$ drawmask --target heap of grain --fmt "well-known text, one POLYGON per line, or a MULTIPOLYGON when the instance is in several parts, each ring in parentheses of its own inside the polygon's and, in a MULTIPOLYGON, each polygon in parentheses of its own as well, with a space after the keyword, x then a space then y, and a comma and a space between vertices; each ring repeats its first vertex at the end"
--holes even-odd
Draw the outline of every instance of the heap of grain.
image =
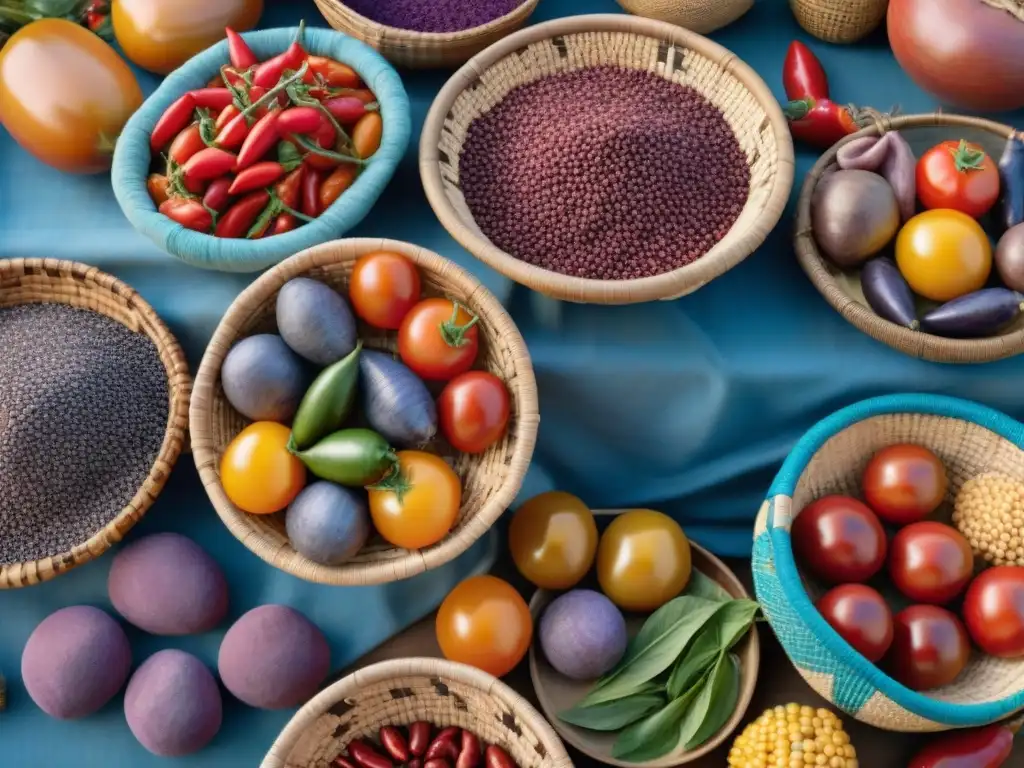
POLYGON ((523 0, 345 0, 345 4, 354 11, 379 24, 405 30, 429 33, 451 33, 470 29, 490 23, 510 13, 522 4, 523 0))

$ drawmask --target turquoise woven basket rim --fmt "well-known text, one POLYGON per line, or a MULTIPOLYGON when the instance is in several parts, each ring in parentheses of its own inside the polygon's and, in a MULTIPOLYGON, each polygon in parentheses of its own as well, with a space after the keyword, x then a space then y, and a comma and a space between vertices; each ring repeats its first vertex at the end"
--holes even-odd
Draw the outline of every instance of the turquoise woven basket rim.
MULTIPOLYGON (((408 149, 412 130, 410 102, 398 72, 375 49, 358 40, 331 29, 307 28, 304 34, 305 47, 311 54, 331 57, 353 67, 377 98, 384 125, 381 145, 350 188, 316 220, 285 234, 259 240, 224 239, 188 230, 159 213, 145 188, 150 166, 149 135, 166 108, 188 90, 203 87, 229 59, 226 39, 198 54, 168 76, 129 120, 116 143, 111 176, 115 197, 133 226, 170 254, 194 266, 224 271, 247 272, 262 270, 302 250, 341 237, 365 217, 387 185, 408 149)), ((274 28, 245 33, 243 37, 261 60, 282 52, 295 38, 299 28, 274 28)))
MULTIPOLYGON (((998 701, 974 704, 955 704, 937 700, 903 686, 852 648, 820 615, 803 586, 793 555, 789 531, 771 526, 774 505, 770 505, 768 526, 775 571, 786 599, 820 643, 830 652, 858 674, 869 680, 876 690, 906 710, 933 721, 953 726, 969 726, 1001 720, 1024 708, 1024 690, 998 701)), ((1024 449, 1024 425, 1001 412, 973 402, 951 397, 926 394, 899 394, 868 399, 842 409, 821 420, 800 439, 783 464, 769 491, 768 502, 779 495, 792 496, 801 475, 812 458, 829 438, 851 425, 876 416, 902 413, 925 414, 969 421, 993 432, 1024 449)))

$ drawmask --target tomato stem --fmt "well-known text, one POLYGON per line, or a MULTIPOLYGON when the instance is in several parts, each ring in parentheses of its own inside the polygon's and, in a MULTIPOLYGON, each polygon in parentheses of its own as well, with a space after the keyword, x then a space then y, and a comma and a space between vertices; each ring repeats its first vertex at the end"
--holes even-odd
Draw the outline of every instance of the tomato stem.
POLYGON ((973 170, 982 170, 984 161, 986 156, 984 151, 979 148, 969 147, 965 139, 961 139, 958 146, 950 149, 954 162, 955 167, 958 172, 965 172, 973 170))
POLYGON ((453 313, 450 319, 440 324, 440 330, 442 337, 447 345, 456 348, 464 346, 470 341, 466 338, 467 332, 479 322, 479 316, 471 312, 457 301, 453 301, 453 313), (464 310, 472 317, 465 325, 458 325, 458 315, 460 310, 464 310))
POLYGON ((374 484, 366 486, 367 490, 371 490, 394 493, 401 504, 405 495, 411 490, 413 486, 401 470, 400 463, 397 455, 393 449, 389 449, 384 457, 392 463, 388 472, 381 480, 374 484))

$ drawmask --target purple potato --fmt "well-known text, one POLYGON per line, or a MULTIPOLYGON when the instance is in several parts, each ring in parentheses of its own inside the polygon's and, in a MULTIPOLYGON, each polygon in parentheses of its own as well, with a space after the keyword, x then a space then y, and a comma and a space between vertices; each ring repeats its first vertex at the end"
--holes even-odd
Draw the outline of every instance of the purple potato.
POLYGON ((994 256, 994 260, 1000 277, 1006 286, 1015 291, 1024 291, 1024 222, 1007 230, 999 240, 994 256))
POLYGON ((281 709, 299 706, 316 693, 330 670, 330 649, 322 631, 300 613, 285 605, 263 605, 251 610, 238 619, 225 635, 220 648, 218 666, 222 682, 233 695, 250 706, 263 709, 281 709))
POLYGON ((219 688, 210 670, 197 657, 179 650, 170 649, 158 652, 145 661, 132 676, 125 694, 124 709, 127 723, 134 736, 148 751, 159 756, 173 757, 191 754, 204 748, 218 733, 222 722, 222 702, 219 688))
POLYGON ((436 435, 438 419, 435 401, 423 381, 405 365, 387 353, 373 350, 365 350, 360 359, 360 370, 364 395, 364 410, 371 427, 391 443, 401 447, 418 447, 428 442, 436 435))
POLYGON ((978 338, 994 334, 1019 316, 1023 308, 1024 296, 1007 288, 986 288, 954 299, 927 313, 921 320, 922 330, 936 335, 957 338, 978 338))
POLYGON ((847 269, 857 267, 884 249, 896 235, 900 225, 900 210, 892 186, 881 176, 864 170, 836 170, 823 176, 815 186, 811 203, 811 215, 813 236, 821 252, 837 266, 847 269))
POLYGON ((621 659, 627 647, 628 637, 624 617, 617 607, 604 595, 593 590, 577 589, 565 593, 551 602, 541 618, 539 630, 540 644, 546 658, 553 668, 570 679, 582 681, 596 679, 611 670, 621 659))
POLYGON ((228 587, 220 567, 200 546, 187 537, 174 533, 161 533, 141 538, 125 547, 114 558, 108 578, 108 591, 113 606, 128 622, 154 635, 186 635, 210 631, 222 621, 228 610, 228 587))
POLYGON ((307 360, 321 366, 328 366, 344 358, 354 350, 358 339, 355 318, 345 298, 328 285, 309 278, 294 278, 285 284, 279 292, 276 304, 276 317, 279 333, 291 349, 307 360))
POLYGON ((73 606, 56 611, 41 622, 31 634, 23 651, 21 669, 22 679, 28 694, 43 711, 55 718, 68 720, 84 717, 98 711, 114 697, 127 680, 131 667, 131 649, 128 639, 119 623, 102 610, 89 606, 73 606))
POLYGON ((889 321, 910 329, 915 330, 919 327, 915 309, 913 295, 909 286, 892 259, 884 257, 879 257, 864 264, 861 275, 862 290, 869 305, 876 314, 889 321))
POLYGON ((355 556, 365 544, 370 534, 371 523, 364 491, 348 489, 327 481, 313 483, 302 490, 289 506, 285 518, 286 532, 289 540, 295 550, 312 561, 329 566, 340 565, 355 556))
POLYGON ((257 334, 243 339, 233 346, 226 356, 221 368, 221 381, 225 396, 234 409, 252 421, 272 421, 289 423, 297 410, 310 379, 304 363, 279 335, 271 334, 257 334))

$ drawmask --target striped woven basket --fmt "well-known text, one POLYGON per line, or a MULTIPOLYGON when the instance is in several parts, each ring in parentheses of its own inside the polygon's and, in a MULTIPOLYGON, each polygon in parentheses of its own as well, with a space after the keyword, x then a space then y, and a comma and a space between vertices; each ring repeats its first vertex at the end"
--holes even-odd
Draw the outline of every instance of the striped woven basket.
POLYGON ((625 10, 631 14, 674 24, 699 34, 709 34, 736 21, 752 8, 754 0, 617 0, 618 4, 625 10))
POLYGON ((792 520, 810 501, 831 494, 859 495, 859 479, 871 455, 882 447, 898 443, 915 443, 931 449, 944 461, 950 480, 949 503, 966 480, 987 471, 999 471, 1024 481, 1024 425, 1000 413, 973 403, 948 397, 909 394, 875 398, 847 407, 819 422, 797 443, 780 470, 757 517, 753 553, 755 591, 767 618, 791 661, 816 692, 856 719, 887 731, 926 732, 989 724, 1024 711, 1024 659, 1004 660, 975 652, 965 671, 950 685, 924 693, 914 692, 897 682, 854 650, 819 614, 813 603, 820 591, 817 585, 804 581, 794 561, 790 535, 792 520))
POLYGON ((886 17, 889 0, 790 0, 790 5, 796 19, 802 28, 815 37, 831 43, 853 43, 873 32, 886 17))

